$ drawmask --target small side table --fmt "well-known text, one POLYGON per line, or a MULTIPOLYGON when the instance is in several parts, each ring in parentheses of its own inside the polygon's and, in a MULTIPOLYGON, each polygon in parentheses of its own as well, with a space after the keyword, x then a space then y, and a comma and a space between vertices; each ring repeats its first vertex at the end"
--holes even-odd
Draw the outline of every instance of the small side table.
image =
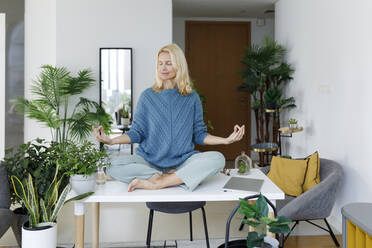
MULTIPOLYGON (((264 157, 267 156, 267 158, 268 158, 270 154, 268 153, 278 150, 279 147, 278 146, 276 143, 259 143, 251 146, 252 151, 265 154, 264 155, 264 157)), ((265 163, 265 157, 264 160, 262 164, 263 166, 267 165, 265 163)), ((267 160, 268 162, 268 159, 267 160)), ((260 162, 261 164, 261 161, 260 162)))
POLYGON ((342 238, 343 248, 361 248, 359 247, 372 248, 372 203, 352 203, 345 206, 341 208, 342 218, 342 238))
POLYGON ((282 151, 281 138, 291 138, 293 133, 295 133, 303 131, 303 127, 298 127, 294 129, 292 129, 288 127, 283 127, 278 129, 279 133, 279 154, 282 155, 282 151))

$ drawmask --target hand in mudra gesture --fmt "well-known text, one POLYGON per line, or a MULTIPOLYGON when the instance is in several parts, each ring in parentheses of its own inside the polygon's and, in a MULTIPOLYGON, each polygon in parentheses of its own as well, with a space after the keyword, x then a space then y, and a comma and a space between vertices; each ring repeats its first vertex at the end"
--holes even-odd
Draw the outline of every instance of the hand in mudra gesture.
POLYGON ((229 144, 239 141, 242 139, 245 133, 245 125, 240 126, 236 125, 235 124, 233 133, 231 133, 229 137, 226 138, 226 143, 229 144))
POLYGON ((93 131, 96 139, 97 141, 105 144, 111 144, 112 142, 111 138, 110 138, 104 133, 104 129, 103 126, 100 126, 96 128, 97 127, 92 126, 93 131))

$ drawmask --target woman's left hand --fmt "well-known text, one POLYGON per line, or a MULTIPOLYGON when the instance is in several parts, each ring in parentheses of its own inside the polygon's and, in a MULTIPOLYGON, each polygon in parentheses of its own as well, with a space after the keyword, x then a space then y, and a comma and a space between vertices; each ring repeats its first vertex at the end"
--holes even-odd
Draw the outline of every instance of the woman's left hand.
POLYGON ((234 131, 230 136, 226 138, 226 144, 230 144, 241 140, 243 138, 245 131, 245 125, 243 125, 240 127, 237 125, 234 126, 234 131))

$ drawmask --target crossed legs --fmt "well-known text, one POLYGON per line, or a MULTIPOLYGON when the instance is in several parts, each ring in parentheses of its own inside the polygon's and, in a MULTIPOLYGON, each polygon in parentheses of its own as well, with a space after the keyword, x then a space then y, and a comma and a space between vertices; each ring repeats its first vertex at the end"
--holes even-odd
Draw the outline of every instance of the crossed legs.
POLYGON ((136 189, 158 189, 185 184, 186 188, 192 191, 204 180, 217 174, 225 165, 225 158, 221 153, 213 151, 208 152, 203 152, 194 154, 174 170, 171 170, 166 173, 161 168, 153 166, 138 155, 128 155, 118 158, 112 159, 112 166, 108 167, 108 172, 109 176, 115 179, 129 184, 128 191, 130 192, 136 189))

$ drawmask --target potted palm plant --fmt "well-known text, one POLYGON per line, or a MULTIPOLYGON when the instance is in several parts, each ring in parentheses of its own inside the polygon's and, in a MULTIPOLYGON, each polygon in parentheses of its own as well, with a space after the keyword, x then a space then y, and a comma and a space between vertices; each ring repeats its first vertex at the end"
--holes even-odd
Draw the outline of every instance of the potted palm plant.
POLYGON ((108 166, 109 164, 106 159, 108 155, 105 151, 101 151, 97 148, 91 142, 85 141, 79 145, 71 142, 66 145, 64 151, 62 151, 61 159, 57 161, 59 165, 66 175, 70 177, 70 181, 72 188, 76 193, 81 194, 88 192, 94 191, 96 183, 96 171, 99 167, 108 166))
POLYGON ((245 247, 250 248, 258 248, 262 247, 269 248, 277 248, 279 244, 279 241, 267 235, 267 228, 272 233, 279 234, 286 233, 290 231, 289 225, 291 220, 282 216, 277 216, 273 218, 268 217, 269 210, 268 203, 274 210, 275 215, 276 211, 274 205, 261 194, 260 194, 244 198, 244 199, 240 198, 238 206, 231 213, 228 220, 225 241, 226 242, 218 247, 221 248, 241 248, 245 247), (255 228, 255 231, 248 232, 247 238, 243 240, 239 240, 229 241, 229 230, 232 217, 234 216, 236 212, 238 212, 244 215, 243 223, 255 228), (250 204, 247 200, 257 198, 254 204, 250 204))
POLYGON ((35 80, 32 86, 32 92, 37 98, 30 100, 21 97, 15 101, 15 105, 19 113, 24 114, 29 118, 34 119, 43 123, 50 128, 53 140, 62 144, 70 140, 81 141, 87 138, 91 133, 92 124, 96 126, 101 125, 105 128, 105 133, 110 133, 110 126, 111 116, 96 102, 83 97, 80 97, 77 103, 71 107, 71 98, 80 94, 93 85, 94 81, 91 70, 83 70, 79 71, 77 76, 72 76, 70 72, 64 67, 55 67, 48 65, 44 65, 39 77, 35 80))
POLYGON ((59 193, 63 177, 57 179, 58 171, 58 166, 54 178, 48 189, 43 197, 38 197, 34 182, 31 174, 29 174, 25 185, 15 176, 11 176, 12 185, 15 193, 26 208, 29 215, 29 221, 23 224, 22 233, 22 248, 29 248, 52 247, 57 247, 57 230, 56 219, 59 212, 64 204, 71 201, 84 199, 84 198, 89 196, 94 192, 91 192, 66 200, 68 194, 71 188, 69 184, 65 186, 61 193, 59 193))

